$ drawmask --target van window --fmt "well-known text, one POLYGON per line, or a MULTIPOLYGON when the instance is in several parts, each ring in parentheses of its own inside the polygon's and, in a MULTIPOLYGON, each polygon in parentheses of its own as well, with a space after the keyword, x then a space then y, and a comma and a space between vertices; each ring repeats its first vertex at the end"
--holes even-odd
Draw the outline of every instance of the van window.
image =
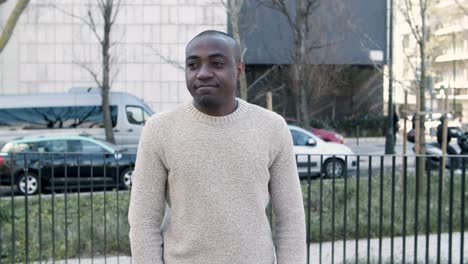
MULTIPOLYGON (((8 129, 12 130, 23 129, 55 129, 78 128, 104 128, 102 114, 102 106, 72 106, 70 107, 40 107, 22 108, 0 109, 0 129, 8 129)), ((117 121, 117 106, 111 106, 111 111, 112 123, 115 128, 117 121)))
POLYGON ((126 113, 128 122, 131 124, 143 125, 147 121, 150 116, 150 114, 141 107, 137 106, 126 106, 126 113))

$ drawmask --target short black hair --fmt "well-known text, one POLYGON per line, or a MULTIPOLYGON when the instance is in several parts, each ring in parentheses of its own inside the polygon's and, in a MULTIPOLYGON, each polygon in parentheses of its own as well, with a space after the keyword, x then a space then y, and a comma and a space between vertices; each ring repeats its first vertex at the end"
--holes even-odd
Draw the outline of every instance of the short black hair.
POLYGON ((235 58, 237 62, 240 62, 241 60, 241 52, 239 43, 230 35, 224 32, 216 30, 207 30, 203 31, 198 34, 188 42, 187 46, 195 39, 200 37, 212 35, 217 35, 222 37, 227 38, 231 41, 235 50, 235 58))

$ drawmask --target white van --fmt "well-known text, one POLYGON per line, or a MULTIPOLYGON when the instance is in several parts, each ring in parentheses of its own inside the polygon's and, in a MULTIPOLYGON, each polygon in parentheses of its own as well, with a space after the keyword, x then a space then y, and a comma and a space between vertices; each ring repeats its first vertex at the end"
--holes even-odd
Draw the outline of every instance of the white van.
MULTIPOLYGON (((0 141, 5 141, 9 139, 25 136, 56 133, 61 134, 88 134, 97 138, 105 139, 102 114, 100 90, 95 88, 73 88, 65 93, 51 93, 8 95, 0 95, 0 141)), ((110 92, 110 100, 113 128, 116 144, 131 149, 136 149, 143 125, 154 112, 143 101, 132 95, 124 92, 110 92)))

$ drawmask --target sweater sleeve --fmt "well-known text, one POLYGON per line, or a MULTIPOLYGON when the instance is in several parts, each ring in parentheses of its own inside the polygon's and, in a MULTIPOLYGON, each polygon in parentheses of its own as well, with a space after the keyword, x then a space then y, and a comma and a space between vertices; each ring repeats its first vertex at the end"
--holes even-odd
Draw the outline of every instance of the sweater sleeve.
POLYGON ((165 199, 165 195, 167 176, 167 170, 163 164, 161 155, 162 151, 158 146, 159 140, 156 138, 157 134, 157 124, 154 124, 154 119, 150 119, 145 126, 142 132, 140 139, 132 182, 132 186, 128 217, 130 228, 129 234, 132 254, 132 260, 134 264, 163 264, 163 241, 161 229, 166 207, 165 199))
POLYGON ((293 146, 291 134, 285 122, 282 123, 278 139, 280 149, 270 168, 270 193, 274 216, 274 240, 277 259, 277 264, 302 264, 306 263, 306 240, 305 217, 302 195, 293 148, 293 146))

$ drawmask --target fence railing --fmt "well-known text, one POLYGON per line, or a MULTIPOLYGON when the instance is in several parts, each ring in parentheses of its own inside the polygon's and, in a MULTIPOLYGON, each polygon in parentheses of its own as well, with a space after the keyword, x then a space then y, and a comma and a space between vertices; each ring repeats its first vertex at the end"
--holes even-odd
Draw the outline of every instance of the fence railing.
MULTIPOLYGON (((297 157, 307 223, 308 263, 464 263, 468 261, 465 229, 468 225, 466 216, 468 195, 465 185, 467 156, 448 157, 447 168, 441 169, 442 161, 436 157, 422 156, 307 156, 297 157), (423 170, 416 166, 417 160, 421 160, 423 170)), ((131 263, 127 217, 129 199, 128 180, 132 176, 135 154, 114 155, 98 154, 41 154, 29 153, 11 155, 2 159, 0 166, 0 263, 32 263, 45 261, 74 260, 85 263, 91 259, 93 263, 131 263)))

